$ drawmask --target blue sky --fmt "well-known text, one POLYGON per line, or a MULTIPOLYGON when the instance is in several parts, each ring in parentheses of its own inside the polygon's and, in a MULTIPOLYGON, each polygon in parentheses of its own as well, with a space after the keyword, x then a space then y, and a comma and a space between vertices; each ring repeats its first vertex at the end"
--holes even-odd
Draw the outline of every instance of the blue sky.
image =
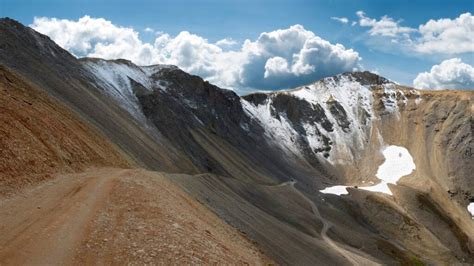
MULTIPOLYGON (((391 42, 394 38, 370 33, 372 27, 360 25, 361 17, 356 15, 356 11, 363 11, 368 19, 381 20, 381 16, 388 16, 400 26, 416 29, 430 20, 446 18, 454 20, 464 13, 474 13, 474 1, 442 1, 438 0, 424 1, 355 1, 343 0, 321 1, 272 1, 252 0, 228 1, 220 0, 194 1, 190 0, 158 1, 108 1, 102 0, 50 1, 0 0, 0 17, 10 16, 26 25, 32 24, 34 17, 56 18, 76 21, 85 15, 95 18, 103 18, 117 26, 132 28, 139 33, 140 41, 153 43, 158 32, 175 36, 184 30, 206 39, 210 44, 229 37, 238 43, 229 49, 238 49, 246 39, 256 41, 262 32, 270 32, 280 29, 287 29, 291 26, 298 24, 303 26, 305 30, 333 44, 340 43, 346 48, 355 50, 361 59, 357 63, 364 69, 376 71, 382 75, 401 83, 411 85, 420 72, 429 72, 432 66, 452 58, 458 58, 465 64, 472 66, 474 63, 473 48, 460 53, 440 52, 416 53, 407 49, 402 49, 386 44, 391 42), (344 17, 350 21, 346 24, 336 21, 330 17, 344 17), (144 32, 147 27, 155 32, 144 32), (358 23, 351 27, 352 22, 358 23)), ((235 85, 267 89, 276 89, 279 81, 286 87, 298 84, 299 73, 284 81, 278 80, 273 83, 235 85)), ((310 78, 319 76, 311 75, 300 82, 305 82, 310 78)), ((338 68, 329 68, 325 73, 330 73, 338 68)), ((195 70, 196 74, 201 74, 200 70, 195 70)))

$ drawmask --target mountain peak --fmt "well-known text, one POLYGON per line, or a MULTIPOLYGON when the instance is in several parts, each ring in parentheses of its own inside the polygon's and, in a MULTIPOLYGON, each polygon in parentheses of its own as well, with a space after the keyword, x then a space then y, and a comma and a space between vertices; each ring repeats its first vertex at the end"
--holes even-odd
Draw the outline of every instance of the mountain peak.
POLYGON ((0 48, 10 51, 7 53, 1 53, 0 58, 5 64, 7 61, 10 67, 17 65, 20 60, 25 60, 30 61, 34 57, 42 57, 42 60, 56 60, 59 64, 63 59, 68 60, 76 59, 75 57, 55 43, 51 38, 46 35, 40 33, 29 27, 24 25, 13 19, 7 17, 3 18, 0 18, 0 48))
POLYGON ((0 24, 4 24, 16 26, 23 27, 25 26, 23 25, 19 22, 9 17, 2 17, 4 18, 0 18, 0 24))
POLYGON ((377 74, 373 73, 369 71, 357 71, 353 72, 346 72, 336 76, 333 78, 336 78, 340 76, 345 76, 353 78, 354 80, 358 82, 362 85, 381 85, 389 83, 393 83, 393 82, 377 74))

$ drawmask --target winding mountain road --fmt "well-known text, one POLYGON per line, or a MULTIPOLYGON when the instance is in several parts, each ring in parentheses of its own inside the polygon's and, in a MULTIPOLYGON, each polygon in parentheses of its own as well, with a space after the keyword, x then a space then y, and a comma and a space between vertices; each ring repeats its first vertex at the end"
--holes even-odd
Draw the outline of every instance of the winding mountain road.
POLYGON ((335 243, 327 234, 328 230, 334 225, 331 222, 322 217, 321 213, 320 213, 318 208, 315 203, 311 200, 299 190, 295 187, 296 181, 288 181, 278 185, 279 186, 283 186, 288 185, 300 196, 311 205, 312 211, 317 219, 323 223, 323 227, 320 234, 324 241, 331 247, 339 253, 345 258, 353 265, 382 265, 378 263, 364 257, 344 248, 342 248, 335 243))

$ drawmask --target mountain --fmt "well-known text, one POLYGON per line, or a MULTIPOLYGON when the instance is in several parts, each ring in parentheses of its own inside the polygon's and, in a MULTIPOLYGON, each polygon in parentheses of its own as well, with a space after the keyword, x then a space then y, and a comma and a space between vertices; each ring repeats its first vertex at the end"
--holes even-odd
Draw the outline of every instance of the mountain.
MULTIPOLYGON (((2 121, 22 121, 25 116, 36 124, 35 132, 48 132, 55 128, 41 120, 59 105, 62 111, 56 111, 57 121, 66 121, 60 116, 66 114, 73 125, 64 122, 60 128, 66 132, 52 142, 39 138, 48 147, 53 147, 55 152, 31 154, 32 167, 6 172, 2 176, 2 190, 20 194, 19 187, 41 186, 46 179, 63 180, 62 173, 81 173, 88 167, 142 168, 159 172, 199 204, 206 206, 221 219, 243 233, 267 256, 278 264, 445 264, 474 263, 474 225, 466 206, 474 200, 473 159, 473 91, 424 91, 402 86, 370 72, 345 73, 290 90, 251 94, 241 97, 232 91, 217 87, 200 78, 168 65, 138 66, 127 60, 107 60, 96 58, 75 58, 47 37, 10 19, 1 19, 0 27, 0 64, 5 77, 5 90, 17 93, 17 97, 35 105, 12 105, 9 116, 2 115, 2 121), (81 125, 88 152, 99 155, 84 157, 82 148, 72 149, 62 143, 77 143, 75 124, 81 125), (41 158, 48 160, 53 157, 60 162, 68 162, 69 158, 84 158, 77 167, 62 167, 63 163, 47 165, 41 158), (24 88, 30 87, 45 98, 26 96, 24 88), (36 103, 55 102, 50 109, 36 109, 36 103), (21 176, 28 176, 28 182, 19 181, 21 176)), ((16 154, 34 147, 27 137, 11 134, 2 140, 3 153, 9 156, 1 165, 6 170, 20 162, 16 154)), ((145 186, 159 190, 160 183, 147 182, 145 186)), ((156 176, 135 169, 134 176, 156 176)), ((128 184, 120 190, 125 193, 135 185, 128 184)), ((5 123, 2 132, 13 127, 5 123)), ((190 241, 200 236, 189 235, 190 241)), ((2 101, 10 96, 2 93, 2 101)))

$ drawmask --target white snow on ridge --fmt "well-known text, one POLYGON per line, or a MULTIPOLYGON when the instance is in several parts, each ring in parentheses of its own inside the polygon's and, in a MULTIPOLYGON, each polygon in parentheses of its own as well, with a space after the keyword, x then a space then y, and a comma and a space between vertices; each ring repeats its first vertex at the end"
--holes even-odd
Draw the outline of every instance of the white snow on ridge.
POLYGON ((145 72, 147 76, 150 76, 163 69, 178 68, 177 66, 164 64, 155 64, 157 65, 144 66, 140 66, 141 69, 145 72))
POLYGON ((249 102, 241 98, 241 103, 244 110, 250 117, 257 119, 264 128, 266 137, 273 139, 274 143, 278 145, 285 150, 293 154, 299 154, 300 152, 294 141, 298 134, 287 119, 287 118, 281 115, 279 120, 271 115, 271 104, 268 103, 255 106, 249 102))
POLYGON ((384 92, 387 96, 382 99, 382 101, 387 111, 393 113, 398 111, 397 97, 396 96, 397 90, 396 90, 394 85, 392 84, 386 84, 388 85, 384 85, 384 92))
POLYGON ((149 82, 145 73, 139 69, 135 68, 123 63, 112 61, 100 60, 98 61, 84 61, 83 64, 96 78, 98 83, 102 84, 105 93, 112 97, 118 104, 138 120, 143 121, 144 117, 141 111, 136 97, 133 91, 132 85, 129 79, 130 78, 142 84, 145 88, 149 88, 149 82))
POLYGON ((82 61, 83 66, 92 73, 105 93, 111 97, 124 109, 139 121, 146 122, 146 119, 142 112, 137 99, 133 90, 131 79, 141 84, 146 89, 151 90, 155 88, 166 90, 167 84, 163 81, 154 81, 150 76, 164 68, 172 68, 176 66, 162 65, 156 65, 140 67, 126 62, 120 61, 96 59, 91 60, 87 60, 82 61))
MULTIPOLYGON (((393 83, 388 83, 390 84, 383 84, 384 92, 387 96, 381 99, 384 105, 386 110, 391 113, 395 113, 398 119, 400 117, 399 110, 399 100, 404 105, 408 104, 408 99, 405 95, 403 91, 404 90, 397 89, 393 83)), ((416 96, 415 103, 417 104, 421 101, 421 97, 418 92, 415 92, 416 96)), ((416 90, 412 90, 413 93, 416 90)))
POLYGON ((373 99, 372 92, 369 87, 362 85, 351 77, 346 75, 339 75, 337 80, 331 77, 324 79, 309 86, 305 86, 289 92, 298 98, 303 99, 313 104, 318 104, 325 110, 325 114, 333 125, 334 130, 331 132, 326 132, 323 128, 319 128, 322 133, 331 139, 333 143, 329 156, 328 161, 334 163, 344 164, 353 162, 355 158, 352 149, 359 150, 365 146, 367 140, 370 136, 372 121, 374 118, 372 107, 373 99), (338 126, 336 118, 331 113, 328 107, 327 101, 336 101, 343 107, 347 115, 347 119, 350 123, 349 132, 344 132, 342 128, 338 126), (365 110, 370 116, 368 124, 364 124, 361 118, 365 110))
POLYGON ((120 92, 124 92, 126 90, 131 90, 130 82, 128 78, 130 78, 141 84, 146 88, 150 89, 150 81, 147 73, 140 68, 135 66, 131 66, 125 63, 114 61, 98 60, 100 61, 85 61, 84 64, 94 75, 100 79, 116 89, 120 92))
MULTIPOLYGON (((324 146, 323 138, 317 134, 318 130, 323 135, 330 139, 332 143, 327 160, 331 163, 345 164, 354 162, 358 153, 354 152, 364 148, 371 134, 372 121, 375 117, 372 108, 373 98, 370 86, 366 86, 362 85, 349 75, 340 75, 336 78, 327 78, 310 85, 297 88, 293 90, 281 91, 278 94, 285 94, 293 96, 306 101, 312 104, 321 106, 327 118, 333 125, 333 131, 329 132, 324 129, 320 124, 312 124, 304 123, 300 126, 305 129, 306 134, 305 138, 308 143, 310 148, 315 152, 324 146), (338 103, 345 109, 347 119, 350 123, 349 130, 345 130, 340 127, 336 119, 329 109, 331 100, 338 103), (367 113, 369 117, 367 121, 365 119, 367 113)), ((242 99, 242 104, 248 115, 259 121, 266 131, 266 135, 270 136, 274 143, 282 147, 283 149, 293 151, 293 154, 300 155, 300 151, 295 142, 298 133, 294 130, 292 125, 284 117, 281 121, 272 116, 270 110, 273 98, 276 94, 269 94, 265 103, 256 106, 242 99)))
MULTIPOLYGON (((298 144, 297 140, 300 135, 294 128, 292 124, 287 117, 285 113, 279 113, 279 118, 274 117, 272 114, 272 108, 273 97, 270 96, 266 103, 255 106, 251 103, 243 99, 241 101, 242 106, 247 115, 257 120, 265 130, 265 136, 272 141, 272 143, 280 148, 290 156, 302 156, 301 152, 302 148, 298 144)), ((302 124, 302 125, 306 132, 306 140, 314 151, 317 149, 323 148, 324 144, 321 136, 316 135, 318 129, 321 133, 326 131, 317 125, 302 124)))
MULTIPOLYGON (((401 177, 411 174, 414 169, 416 169, 416 166, 411 155, 407 149, 399 146, 392 145, 387 147, 383 151, 383 153, 385 160, 383 164, 379 166, 376 176, 380 179, 380 183, 372 186, 364 187, 357 187, 360 189, 392 195, 387 183, 396 184, 401 177)), ((326 194, 333 194, 338 195, 347 194, 347 186, 335 185, 337 186, 328 187, 319 191, 326 194)), ((474 213, 474 203, 472 207, 474 213)))

